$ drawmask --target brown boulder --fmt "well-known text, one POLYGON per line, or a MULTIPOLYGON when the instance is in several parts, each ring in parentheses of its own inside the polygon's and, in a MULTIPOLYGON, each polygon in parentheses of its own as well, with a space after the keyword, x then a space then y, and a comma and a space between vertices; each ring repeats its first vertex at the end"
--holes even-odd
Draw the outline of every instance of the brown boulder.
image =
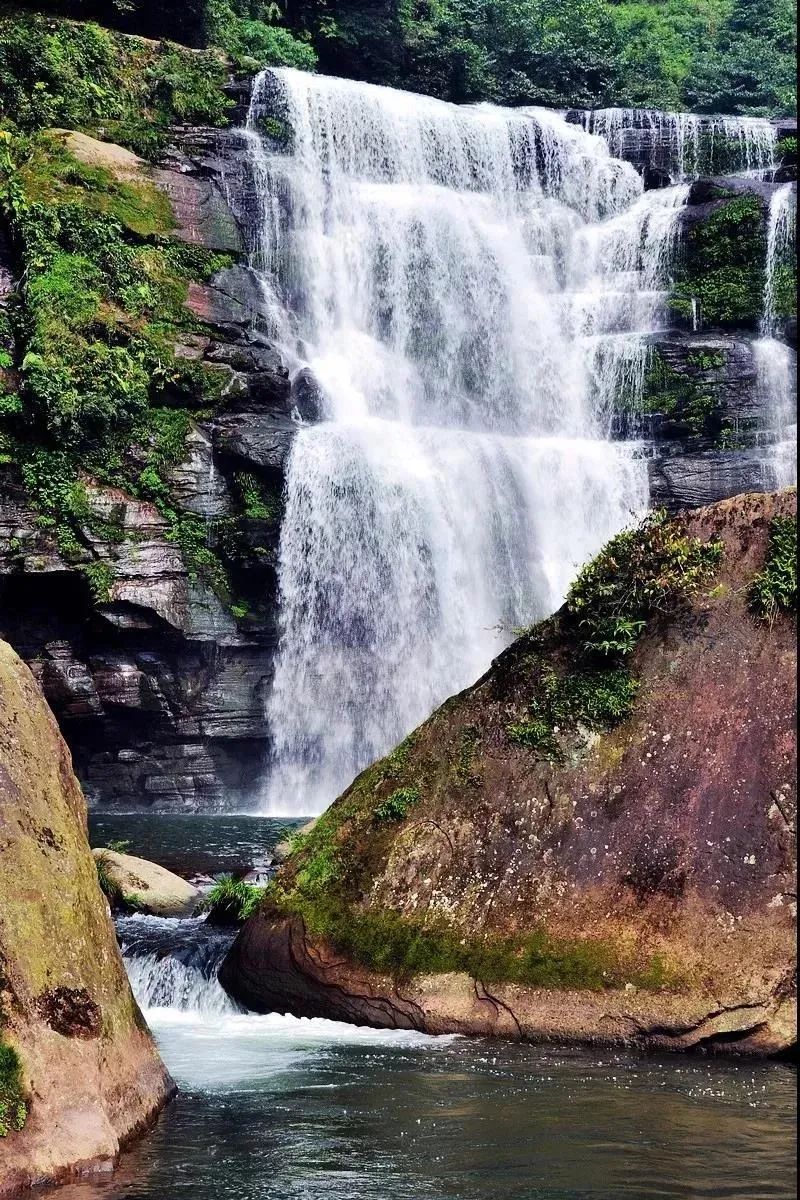
POLYGON ((716 572, 677 613, 651 618, 629 664, 639 688, 629 716, 614 728, 574 731, 558 758, 517 743, 509 731, 526 719, 541 662, 561 662, 569 652, 569 623, 558 617, 512 644, 473 687, 446 702, 401 748, 363 773, 325 815, 278 875, 280 907, 267 907, 246 923, 223 966, 221 980, 231 993, 251 1008, 333 1017, 368 1024, 585 1042, 631 1043, 662 1048, 704 1047, 763 1054, 785 1051, 795 1042, 795 616, 785 612, 771 622, 756 618, 747 605, 749 584, 765 562, 772 518, 796 513, 796 492, 744 495, 683 516, 685 531, 701 539, 720 538, 725 550, 716 572), (411 922, 429 949, 444 924, 452 940, 435 962, 486 962, 486 978, 460 973, 419 974, 405 969, 400 938, 399 969, 385 974, 375 965, 392 959, 386 948, 399 923, 411 922), (534 963, 522 987, 519 960, 463 955, 459 946, 488 945, 531 947, 534 963))

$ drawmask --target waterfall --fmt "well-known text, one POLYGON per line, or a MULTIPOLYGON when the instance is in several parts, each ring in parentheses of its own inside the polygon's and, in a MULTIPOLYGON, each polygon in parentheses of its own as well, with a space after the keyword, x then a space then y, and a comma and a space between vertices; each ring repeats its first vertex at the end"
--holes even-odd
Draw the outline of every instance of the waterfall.
POLYGON ((726 173, 731 170, 759 174, 775 167, 774 150, 777 139, 777 128, 765 118, 720 116, 702 116, 690 113, 617 107, 581 111, 580 120, 584 129, 603 138, 614 156, 628 158, 639 144, 651 166, 658 165, 657 159, 663 160, 668 166, 672 182, 683 182, 704 173, 726 173))
POLYGON ((776 310, 776 293, 779 268, 787 266, 794 249, 796 217, 796 188, 791 182, 777 187, 770 198, 768 217, 764 299, 760 333, 764 337, 774 337, 778 321, 776 310))
POLYGON ((621 383, 635 391, 643 376, 647 334, 661 320, 671 239, 685 188, 646 194, 634 168, 613 158, 604 141, 548 110, 460 107, 405 92, 287 70, 269 70, 255 81, 245 134, 260 208, 249 232, 251 262, 261 276, 274 331, 291 371, 311 370, 322 390, 323 421, 299 428, 289 461, 279 562, 280 638, 268 708, 274 748, 264 804, 269 813, 311 814, 324 808, 358 771, 395 744, 442 700, 478 677, 518 627, 555 609, 579 565, 647 504, 646 465, 637 447, 608 439, 614 395, 621 383), (281 147, 262 134, 278 121, 288 130, 281 147))
POLYGON ((753 345, 758 387, 764 412, 764 430, 769 446, 766 468, 771 476, 770 486, 781 487, 795 484, 797 479, 796 402, 796 356, 792 349, 777 337, 781 324, 777 309, 780 270, 789 267, 795 251, 796 204, 796 186, 788 182, 775 189, 770 199, 768 218, 763 307, 759 338, 753 345))

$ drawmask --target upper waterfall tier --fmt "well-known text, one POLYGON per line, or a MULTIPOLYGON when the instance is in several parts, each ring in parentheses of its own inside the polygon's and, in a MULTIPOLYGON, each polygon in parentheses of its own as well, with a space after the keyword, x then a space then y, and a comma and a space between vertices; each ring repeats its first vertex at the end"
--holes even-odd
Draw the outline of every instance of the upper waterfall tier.
POLYGON ((642 175, 657 184, 681 182, 705 174, 723 174, 731 172, 763 173, 776 167, 775 150, 779 134, 778 125, 763 118, 697 114, 638 108, 614 108, 593 110, 569 110, 566 119, 605 139, 611 153, 633 164, 642 175))
POLYGON ((259 203, 249 233, 251 263, 260 272, 276 339, 294 370, 312 371, 319 387, 322 424, 300 430, 290 459, 280 557, 281 635, 269 705, 274 754, 267 801, 271 811, 318 812, 359 770, 413 728, 442 698, 473 680, 511 636, 511 630, 554 609, 580 564, 647 502, 646 469, 635 447, 608 442, 612 399, 622 383, 634 393, 645 372, 648 333, 662 322, 672 240, 685 187, 645 194, 635 168, 612 157, 605 142, 548 110, 458 107, 414 94, 278 69, 258 76, 245 131, 259 203))

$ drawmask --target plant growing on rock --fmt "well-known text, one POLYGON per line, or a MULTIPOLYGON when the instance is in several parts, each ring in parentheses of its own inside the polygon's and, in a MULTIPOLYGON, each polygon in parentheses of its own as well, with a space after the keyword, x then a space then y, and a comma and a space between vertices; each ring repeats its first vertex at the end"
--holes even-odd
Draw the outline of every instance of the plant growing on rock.
POLYGON ((600 554, 582 569, 571 588, 565 605, 567 625, 576 629, 583 652, 617 661, 631 653, 651 616, 674 613, 707 581, 720 562, 723 547, 719 541, 702 542, 699 538, 687 536, 678 520, 670 518, 664 509, 648 515, 638 527, 624 531, 611 540, 600 554))
POLYGON ((749 588, 749 600, 751 608, 757 616, 771 622, 782 612, 797 611, 797 517, 783 517, 777 516, 770 522, 770 540, 764 567, 754 578, 749 588))
POLYGON ((264 896, 264 889, 229 875, 222 875, 204 898, 201 907, 202 911, 206 911, 208 923, 221 925, 230 924, 241 924, 257 910, 264 896))
POLYGON ((11 1132, 21 1130, 24 1126, 27 1116, 27 1107, 22 1090, 22 1074, 19 1056, 14 1048, 0 1041, 0 1138, 8 1136, 11 1132))
POLYGON ((375 821, 398 821, 404 819, 408 814, 411 808, 420 801, 420 790, 418 786, 399 787, 375 808, 374 813, 375 821))

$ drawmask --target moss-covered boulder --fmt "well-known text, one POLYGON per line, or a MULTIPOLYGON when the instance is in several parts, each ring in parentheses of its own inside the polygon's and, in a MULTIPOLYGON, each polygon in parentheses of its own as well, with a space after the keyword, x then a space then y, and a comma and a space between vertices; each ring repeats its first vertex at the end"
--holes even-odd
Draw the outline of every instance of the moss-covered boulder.
POLYGON ((0 1196, 5 1196, 31 1184, 57 1180, 114 1162, 121 1147, 149 1124, 174 1091, 129 986, 87 838, 85 801, 73 772, 69 752, 28 668, 5 642, 0 642, 0 1196))
POLYGON ((761 1054, 783 1051, 794 1042, 795 693, 796 493, 747 494, 673 519, 658 514, 614 539, 581 573, 561 611, 518 638, 474 686, 447 701, 394 752, 362 773, 306 835, 299 836, 258 912, 245 924, 219 975, 232 994, 253 1008, 419 1029, 683 1049, 697 1046, 761 1054))

